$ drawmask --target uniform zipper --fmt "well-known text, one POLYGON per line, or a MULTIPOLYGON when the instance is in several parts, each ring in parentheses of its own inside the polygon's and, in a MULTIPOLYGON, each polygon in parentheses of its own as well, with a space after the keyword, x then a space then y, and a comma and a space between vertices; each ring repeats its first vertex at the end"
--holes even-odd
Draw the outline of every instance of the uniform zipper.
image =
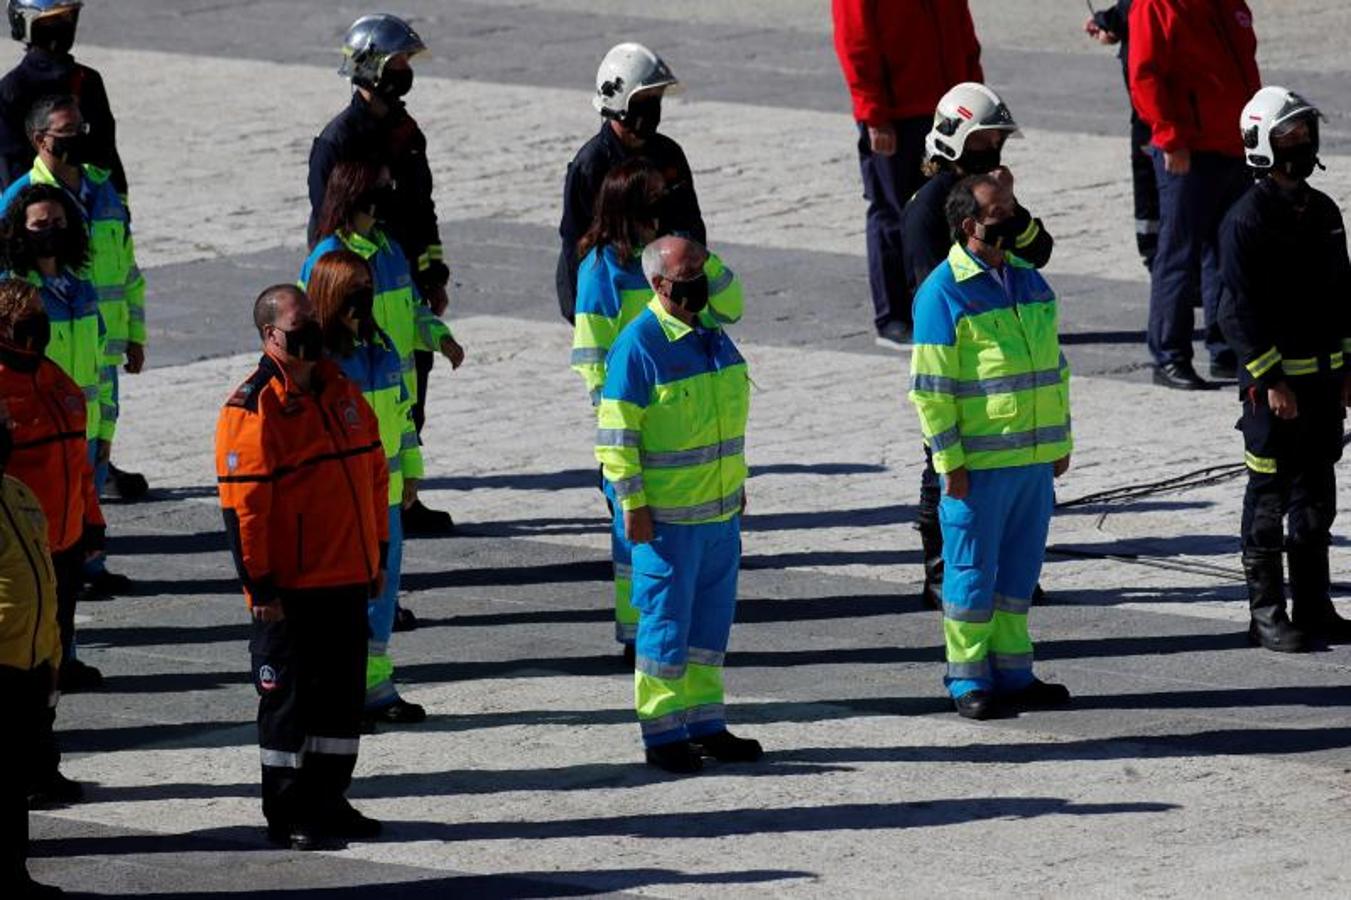
POLYGON ((36 644, 42 620, 43 600, 42 582, 39 570, 29 546, 12 513, 7 502, 0 495, 0 506, 3 510, 23 551, 32 573, 35 590, 38 598, 37 609, 30 646, 30 670, 36 666, 36 644))

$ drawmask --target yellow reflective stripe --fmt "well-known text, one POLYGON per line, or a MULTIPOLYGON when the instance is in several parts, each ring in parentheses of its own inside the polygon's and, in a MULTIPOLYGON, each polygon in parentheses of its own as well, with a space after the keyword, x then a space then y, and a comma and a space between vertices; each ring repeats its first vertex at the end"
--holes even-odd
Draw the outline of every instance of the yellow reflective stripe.
POLYGON ((1250 452, 1244 451, 1245 463, 1251 471, 1261 474, 1276 474, 1277 470, 1277 463, 1276 459, 1256 456, 1250 452))
POLYGON ((1244 366, 1254 378, 1259 378, 1283 361, 1277 348, 1273 347, 1244 366))
POLYGON ((1282 358, 1281 363, 1281 368, 1286 375, 1294 376, 1316 374, 1319 368, 1319 360, 1316 356, 1312 358, 1282 358))

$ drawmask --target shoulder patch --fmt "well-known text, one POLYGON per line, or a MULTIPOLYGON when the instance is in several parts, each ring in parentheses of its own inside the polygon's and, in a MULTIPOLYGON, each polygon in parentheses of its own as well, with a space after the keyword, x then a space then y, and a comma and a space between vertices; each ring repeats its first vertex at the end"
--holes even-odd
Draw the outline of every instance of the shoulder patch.
POLYGON ((271 380, 277 376, 276 370, 269 360, 265 360, 235 391, 227 402, 227 406, 246 409, 250 412, 257 412, 260 396, 271 380))

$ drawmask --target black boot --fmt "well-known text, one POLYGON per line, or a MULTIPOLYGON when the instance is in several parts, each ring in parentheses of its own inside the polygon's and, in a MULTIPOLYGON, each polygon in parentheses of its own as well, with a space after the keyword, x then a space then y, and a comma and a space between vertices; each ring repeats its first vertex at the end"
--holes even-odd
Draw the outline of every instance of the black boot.
POLYGON ((1249 642, 1277 652, 1303 652, 1306 648, 1305 636, 1293 626, 1286 614, 1284 593, 1282 556, 1280 551, 1262 550, 1244 550, 1243 565, 1249 591, 1251 619, 1249 630, 1249 642))
POLYGON ((724 762, 755 762, 763 756, 763 747, 757 740, 736 737, 725 729, 722 731, 692 739, 692 743, 706 755, 724 762))
POLYGON ((692 774, 700 771, 703 765, 700 753, 696 751, 688 740, 682 740, 647 748, 645 754, 647 763, 674 774, 692 774))
POLYGON ((1326 545, 1292 546, 1288 552, 1293 624, 1308 636, 1334 643, 1345 643, 1351 640, 1351 623, 1339 615, 1331 601, 1328 552, 1326 545))
POLYGON ((944 567, 942 555, 943 541, 940 525, 936 522, 921 521, 917 527, 920 533, 924 563, 925 577, 921 600, 926 609, 942 610, 942 590, 944 567))

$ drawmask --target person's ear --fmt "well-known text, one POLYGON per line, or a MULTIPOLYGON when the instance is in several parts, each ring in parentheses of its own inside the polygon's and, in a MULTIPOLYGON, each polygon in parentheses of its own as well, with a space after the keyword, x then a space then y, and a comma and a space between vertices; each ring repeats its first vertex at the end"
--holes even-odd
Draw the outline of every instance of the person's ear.
POLYGON ((974 238, 977 233, 977 220, 971 217, 963 218, 961 226, 962 231, 968 240, 974 238))

